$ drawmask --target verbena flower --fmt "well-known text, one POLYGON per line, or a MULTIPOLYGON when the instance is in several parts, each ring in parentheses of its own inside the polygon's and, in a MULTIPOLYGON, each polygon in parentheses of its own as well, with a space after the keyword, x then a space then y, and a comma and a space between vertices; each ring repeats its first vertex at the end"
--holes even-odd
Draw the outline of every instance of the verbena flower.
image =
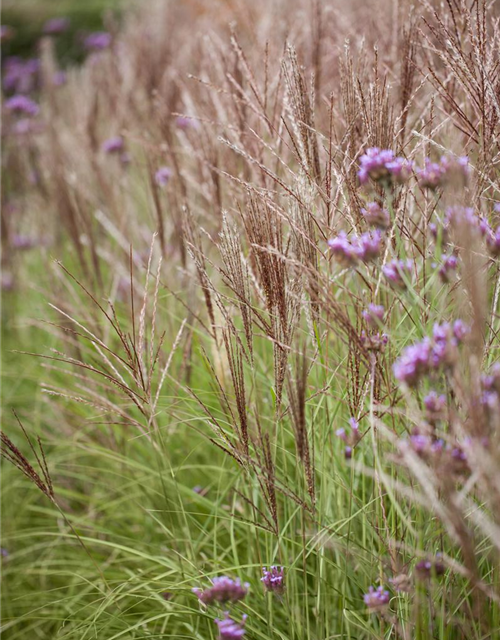
POLYGON ((362 234, 359 238, 354 238, 353 243, 357 257, 363 262, 367 263, 375 260, 379 257, 381 250, 381 245, 382 235, 380 230, 376 229, 376 230, 362 234))
POLYGON ((443 575, 445 571, 445 567, 441 559, 441 554, 437 554, 434 559, 428 559, 422 560, 416 563, 415 567, 415 571, 417 575, 420 579, 429 579, 432 575, 439 576, 443 575))
POLYGON ((362 234, 360 237, 353 235, 349 239, 345 232, 341 231, 337 237, 329 240, 328 243, 329 247, 337 261, 345 266, 356 266, 359 261, 366 263, 376 259, 380 256, 382 235, 379 229, 362 234))
POLYGON ((441 265, 438 270, 438 273, 442 281, 445 283, 450 282, 451 274, 457 270, 458 264, 458 257, 454 254, 443 256, 443 261, 441 265))
POLYGON ((196 129, 198 125, 196 121, 191 118, 184 116, 180 116, 175 119, 176 126, 180 129, 185 130, 192 129, 196 129))
POLYGON ((32 100, 26 96, 22 95, 15 95, 5 101, 5 108, 13 113, 20 114, 28 116, 36 116, 39 112, 39 106, 32 100))
POLYGON ((193 593, 195 593, 201 602, 207 606, 216 602, 221 603, 232 602, 236 602, 244 598, 248 592, 248 583, 242 584, 239 579, 234 580, 226 576, 212 578, 212 586, 204 590, 197 588, 193 589, 193 593))
POLYGON ((58 35, 65 32, 69 28, 70 24, 70 19, 66 17, 55 17, 46 21, 43 28, 43 33, 47 35, 58 35))
POLYGON ((261 581, 264 585, 267 591, 272 591, 278 595, 282 595, 285 589, 284 574, 284 567, 271 566, 269 570, 264 566, 262 570, 263 576, 261 579, 261 581))
POLYGON ((452 326, 448 323, 434 325, 432 338, 426 337, 420 342, 409 346, 404 349, 401 356, 395 363, 393 368, 394 374, 397 380, 410 386, 415 386, 423 376, 427 375, 434 371, 438 371, 442 368, 451 366, 455 363, 457 355, 457 348, 466 336, 469 330, 463 321, 457 320, 452 326))
POLYGON ((366 184, 370 178, 376 182, 390 183, 394 181, 399 182, 404 182, 409 178, 411 171, 411 163, 404 160, 403 158, 395 156, 392 150, 383 150, 376 147, 367 149, 365 153, 360 158, 360 168, 358 172, 358 177, 361 184, 366 184))
POLYGON ((423 403, 425 408, 427 421, 432 424, 442 418, 446 409, 447 401, 446 396, 442 394, 438 395, 436 391, 432 390, 423 398, 423 403))
POLYGON ((5 59, 2 81, 3 87, 6 92, 14 92, 18 94, 27 94, 36 88, 39 82, 40 61, 36 58, 24 60, 16 56, 12 56, 5 59))
POLYGON ((440 162, 432 162, 429 157, 424 160, 425 165, 423 169, 417 170, 417 177, 419 184, 422 188, 427 188, 433 190, 443 186, 448 182, 458 179, 464 180, 468 178, 470 171, 468 157, 464 156, 460 157, 441 156, 440 162))
POLYGON ((468 232, 475 232, 482 236, 487 236, 491 231, 490 227, 487 221, 476 213, 472 207, 454 206, 446 208, 444 223, 445 227, 461 228, 464 229, 468 232))
POLYGON ((357 264, 358 258, 355 248, 349 240, 345 232, 341 231, 337 237, 329 240, 328 243, 330 249, 337 261, 345 266, 353 266, 357 264))
POLYGON ((92 33, 85 37, 84 42, 84 47, 89 51, 101 51, 108 48, 111 44, 111 33, 102 31, 92 33))
POLYGON ((124 139, 120 136, 114 136, 104 141, 102 145, 102 150, 109 154, 114 154, 123 151, 124 147, 124 139))
POLYGON ((379 586, 377 589, 370 585, 368 592, 364 595, 363 599, 365 604, 369 610, 373 611, 377 611, 385 609, 388 604, 390 600, 390 596, 389 591, 385 590, 383 586, 379 586))
POLYGON ((369 202, 360 210, 367 223, 371 226, 382 229, 387 229, 390 224, 390 216, 389 211, 376 202, 369 202))
POLYGON ((378 327, 383 321, 385 312, 385 308, 381 305, 377 305, 370 303, 365 311, 362 312, 362 315, 367 324, 371 327, 378 327))
POLYGON ((243 637, 245 633, 244 625, 248 616, 243 616, 241 624, 230 618, 228 612, 224 612, 224 619, 215 619, 215 623, 217 624, 219 631, 219 640, 237 640, 243 637))
POLYGON ((425 165, 423 169, 417 170, 417 177, 419 185, 423 188, 426 188, 434 190, 442 185, 446 172, 445 168, 439 163, 432 162, 429 158, 425 158, 425 165))
POLYGON ((401 289, 407 288, 406 287, 405 277, 407 279, 411 278, 413 267, 413 260, 402 260, 394 259, 386 264, 382 269, 383 274, 392 286, 401 289))
POLYGON ((172 172, 171 169, 165 166, 161 166, 156 172, 155 175, 155 180, 158 186, 166 186, 172 176, 172 172))
POLYGON ((389 338, 387 334, 378 332, 374 333, 368 333, 363 330, 360 336, 361 342, 367 350, 376 351, 383 351, 388 342, 389 338))

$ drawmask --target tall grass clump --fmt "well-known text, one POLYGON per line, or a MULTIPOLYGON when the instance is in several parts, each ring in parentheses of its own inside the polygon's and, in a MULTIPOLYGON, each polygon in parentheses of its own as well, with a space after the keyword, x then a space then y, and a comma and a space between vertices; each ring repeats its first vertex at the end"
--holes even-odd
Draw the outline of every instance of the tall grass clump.
POLYGON ((162 0, 129 7, 119 26, 109 15, 104 30, 81 39, 86 61, 61 75, 53 32, 41 36, 36 64, 4 59, 2 240, 4 432, 2 438, 3 467, 2 628, 5 639, 46 638, 125 640, 152 638, 289 639, 494 639, 500 637, 500 196, 500 18, 498 2, 260 0, 201 3, 162 0))

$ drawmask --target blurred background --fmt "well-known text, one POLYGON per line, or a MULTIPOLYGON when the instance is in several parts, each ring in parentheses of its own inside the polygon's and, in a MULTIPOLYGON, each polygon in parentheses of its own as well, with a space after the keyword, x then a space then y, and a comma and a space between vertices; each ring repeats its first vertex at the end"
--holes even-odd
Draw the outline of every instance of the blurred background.
POLYGON ((67 18, 67 27, 58 36, 56 46, 59 60, 63 65, 73 61, 77 62, 84 58, 83 38, 89 34, 118 24, 124 7, 131 4, 126 0, 3 0, 1 12, 1 23, 4 28, 2 34, 2 56, 3 60, 11 56, 29 58, 37 55, 39 39, 48 21, 59 18, 67 18))

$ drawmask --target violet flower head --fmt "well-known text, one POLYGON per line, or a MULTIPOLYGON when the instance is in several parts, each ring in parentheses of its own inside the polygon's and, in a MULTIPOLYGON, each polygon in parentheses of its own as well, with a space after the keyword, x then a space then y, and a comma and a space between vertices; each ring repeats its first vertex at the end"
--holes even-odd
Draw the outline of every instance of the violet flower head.
POLYGON ((217 624, 219 631, 219 640, 237 640, 243 637, 245 633, 244 626, 247 616, 243 616, 242 622, 239 623, 230 618, 228 612, 224 612, 224 619, 215 619, 215 623, 217 624))
POLYGON ((395 259, 385 265, 382 269, 383 274, 392 286, 401 289, 405 289, 406 285, 405 278, 410 280, 413 269, 413 260, 401 260, 395 259))
POLYGON ((389 211, 376 202, 369 202, 360 210, 368 225, 381 229, 387 229, 390 224, 390 218, 389 211))
POLYGON ((337 261, 344 266, 348 267, 357 265, 358 260, 358 256, 355 248, 349 240, 345 232, 341 231, 337 237, 332 239, 328 240, 328 244, 331 251, 337 261))
POLYGON ((85 37, 84 42, 84 47, 89 51, 102 51, 110 47, 111 43, 111 33, 102 31, 92 33, 85 37))
POLYGON ((400 382, 413 387, 425 376, 444 368, 450 368, 455 364, 458 352, 457 347, 465 338, 469 331, 468 327, 462 320, 458 320, 452 325, 446 323, 434 325, 432 337, 425 337, 422 341, 409 346, 404 349, 400 357, 395 363, 393 369, 396 379, 400 382))
POLYGON ((468 178, 470 170, 467 156, 459 157, 454 157, 442 156, 439 163, 433 162, 428 158, 425 159, 425 164, 424 168, 417 171, 418 182, 421 187, 433 190, 443 186, 447 183, 458 179, 463 182, 468 178))
POLYGON ((435 390, 432 390, 424 397, 423 402, 426 412, 426 417, 429 422, 433 423, 442 417, 446 408, 447 401, 446 396, 442 394, 438 395, 435 390))
POLYGON ((362 315, 365 321, 370 327, 374 328, 378 327, 380 323, 382 323, 384 319, 385 309, 382 305, 377 305, 370 303, 365 311, 362 312, 362 315))
POLYGON ((379 257, 381 249, 382 234, 380 230, 376 230, 365 233, 359 236, 353 235, 350 239, 343 230, 337 237, 329 240, 328 244, 334 256, 338 262, 347 267, 354 266, 360 261, 366 263, 374 260, 379 257))
POLYGON ((5 101, 5 108, 13 113, 21 115, 30 116, 36 116, 39 112, 39 106, 32 100, 26 96, 22 95, 15 95, 5 101))
POLYGON ((69 28, 70 24, 70 19, 66 17, 55 17, 46 21, 43 28, 43 33, 47 35, 59 35, 65 32, 69 28))
POLYGON ((283 594, 285 589, 284 572, 284 567, 272 566, 268 569, 264 566, 262 570, 263 576, 261 579, 261 581, 264 585, 267 591, 271 591, 279 595, 283 594))
POLYGON ((114 136, 104 141, 102 145, 102 150, 106 153, 110 154, 121 153, 124 148, 124 139, 120 136, 114 136))
POLYGON ((370 611, 379 611, 385 609, 388 604, 390 600, 390 596, 389 591, 385 590, 383 586, 379 586, 376 590, 373 586, 370 586, 368 592, 364 595, 363 599, 365 604, 370 611))
POLYGON ((156 171, 155 176, 155 181, 158 186, 163 187, 167 185, 169 181, 172 176, 172 172, 171 169, 165 166, 162 166, 156 171))
POLYGON ((432 353, 432 344, 430 338, 425 338, 420 342, 409 346, 404 349, 400 357, 395 363, 393 367, 394 376, 400 382, 412 386, 416 385, 422 377, 428 373, 430 368, 430 360, 432 353))
POLYGON ((382 233, 378 228, 376 230, 362 234, 359 238, 355 238, 352 244, 359 259, 365 263, 373 261, 379 257, 381 250, 382 233))
POLYGON ((458 264, 458 257, 454 254, 443 256, 442 265, 438 268, 438 273, 443 283, 448 283, 451 278, 451 274, 457 270, 458 264))
POLYGON ((410 177, 412 168, 413 165, 411 161, 407 161, 400 157, 396 157, 392 161, 387 163, 386 166, 388 170, 393 181, 401 184, 407 182, 410 177))
POLYGON ((417 177, 420 187, 434 190, 441 186, 442 186, 446 173, 446 169, 439 163, 432 162, 429 158, 425 158, 423 169, 417 170, 417 177))
POLYGON ((360 337, 361 342, 366 349, 370 351, 383 351, 388 342, 389 338, 387 334, 378 332, 372 333, 367 333, 366 331, 362 330, 360 337))
POLYGON ((5 59, 2 80, 3 87, 6 92, 14 92, 18 94, 27 94, 36 88, 39 81, 40 61, 36 58, 24 60, 16 56, 12 56, 5 59))
POLYGON ((193 589, 193 593, 195 593, 201 602, 207 606, 216 602, 221 603, 232 602, 236 602, 244 598, 248 592, 248 583, 242 584, 239 579, 233 580, 226 576, 212 578, 212 586, 204 590, 197 588, 193 589))
POLYGON ((185 116, 180 116, 176 118, 175 123, 178 128, 182 130, 197 129, 198 125, 197 121, 189 117, 185 116))
POLYGON ((453 335, 456 341, 460 344, 465 339, 470 332, 470 329, 468 325, 459 319, 453 323, 453 335))
POLYGON ((360 158, 360 168, 358 172, 358 177, 361 184, 367 183, 370 178, 377 182, 378 181, 388 181, 390 178, 390 173, 386 165, 394 160, 394 153, 390 150, 381 150, 376 147, 368 148, 365 153, 360 158))
POLYGON ((439 576, 443 575, 445 571, 445 567, 441 559, 441 554, 436 554, 435 559, 428 559, 419 561, 415 566, 415 571, 417 575, 420 579, 428 579, 432 577, 432 575, 439 576))
POLYGON ((441 165, 445 172, 447 182, 448 181, 466 181, 470 174, 469 156, 442 156, 440 160, 441 165))

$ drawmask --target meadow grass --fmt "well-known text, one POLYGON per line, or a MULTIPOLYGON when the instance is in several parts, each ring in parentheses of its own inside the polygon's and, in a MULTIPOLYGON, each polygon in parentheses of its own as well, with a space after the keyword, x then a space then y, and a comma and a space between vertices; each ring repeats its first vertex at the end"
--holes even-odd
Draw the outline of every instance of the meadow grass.
POLYGON ((499 292, 498 147, 500 96, 498 8, 487 4, 293 2, 213 4, 156 2, 131 9, 109 45, 69 71, 66 85, 55 88, 50 80, 58 66, 51 38, 40 41, 42 78, 31 95, 42 108, 25 128, 4 99, 2 380, 4 414, 2 484, 2 630, 5 638, 138 639, 147 638, 234 638, 265 639, 492 639, 500 637, 498 573, 500 481, 500 374, 498 370, 499 292), (247 596, 235 604, 205 606, 193 591, 224 575, 250 584, 247 596), (370 231, 363 209, 372 200, 388 210, 384 232, 370 231), (284 588, 279 593, 263 588, 263 567, 283 566, 284 588), (214 623, 227 608, 237 624, 226 636, 214 623), (397 160, 363 158, 369 148, 391 149, 397 160), (434 413, 425 399, 435 389, 445 400, 434 413), (382 321, 366 315, 370 303, 384 306, 382 321), (19 234, 30 236, 30 250, 20 251, 19 234), (427 156, 439 165, 430 171, 419 173, 427 156), (387 270, 393 260, 411 261, 409 265, 387 270), (450 255, 458 264, 444 271, 450 255), (381 586, 380 601, 369 591, 381 586), (366 241, 377 245, 367 257, 366 241))

